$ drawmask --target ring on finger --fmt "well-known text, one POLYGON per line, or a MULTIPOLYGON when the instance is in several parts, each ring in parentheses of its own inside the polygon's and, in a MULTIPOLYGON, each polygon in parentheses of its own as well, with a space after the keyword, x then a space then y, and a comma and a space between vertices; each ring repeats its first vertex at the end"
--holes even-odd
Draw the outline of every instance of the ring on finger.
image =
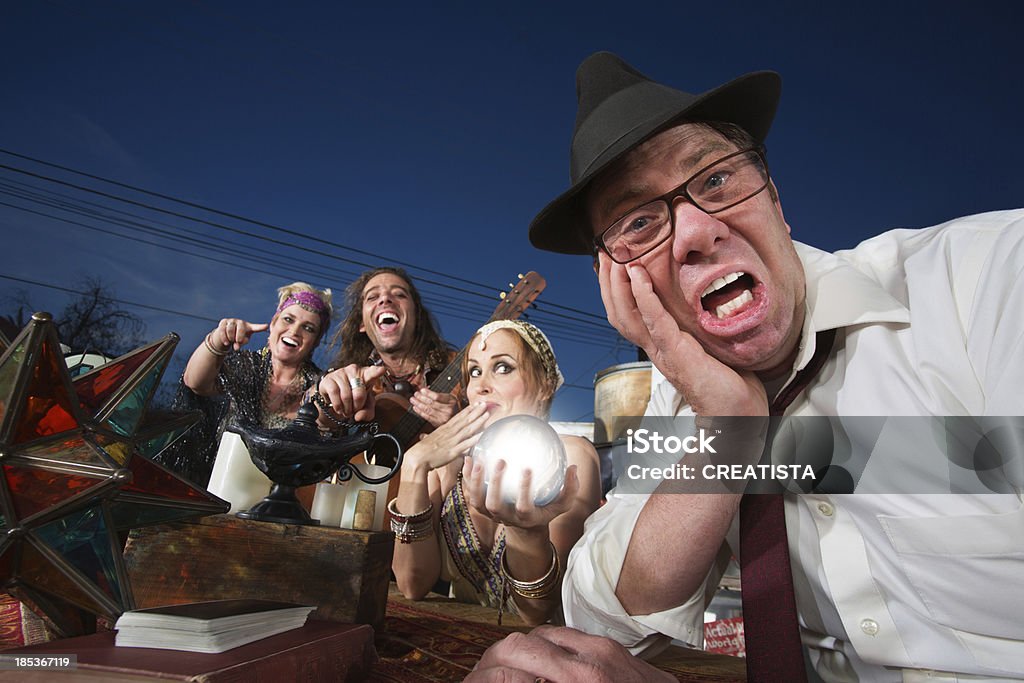
POLYGON ((356 389, 364 387, 364 382, 360 376, 349 377, 349 384, 352 389, 356 389))

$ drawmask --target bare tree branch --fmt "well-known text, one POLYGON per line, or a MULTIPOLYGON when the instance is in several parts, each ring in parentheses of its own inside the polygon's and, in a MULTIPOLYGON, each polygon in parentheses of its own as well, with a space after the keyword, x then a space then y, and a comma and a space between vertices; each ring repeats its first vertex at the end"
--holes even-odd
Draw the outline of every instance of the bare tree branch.
MULTIPOLYGON (((95 352, 111 357, 120 355, 142 344, 146 325, 140 317, 122 309, 114 302, 114 292, 97 277, 88 277, 77 287, 82 293, 76 298, 70 300, 61 313, 53 317, 60 340, 76 353, 95 352)), ((18 306, 16 314, 4 316, 19 329, 24 327, 30 314, 24 311, 35 311, 24 291, 19 291, 7 299, 18 306)))

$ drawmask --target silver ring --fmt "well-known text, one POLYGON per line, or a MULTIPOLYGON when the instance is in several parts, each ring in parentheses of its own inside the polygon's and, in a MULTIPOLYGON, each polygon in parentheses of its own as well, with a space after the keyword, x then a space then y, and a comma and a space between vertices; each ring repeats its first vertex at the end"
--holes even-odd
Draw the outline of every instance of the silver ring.
POLYGON ((361 377, 358 376, 354 377, 349 377, 349 384, 352 389, 356 389, 364 387, 364 383, 361 377))

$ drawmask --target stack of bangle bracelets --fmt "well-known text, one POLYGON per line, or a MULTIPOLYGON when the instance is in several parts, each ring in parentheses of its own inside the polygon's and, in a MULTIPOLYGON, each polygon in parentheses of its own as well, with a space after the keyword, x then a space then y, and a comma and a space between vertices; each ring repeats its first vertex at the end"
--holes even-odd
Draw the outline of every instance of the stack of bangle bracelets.
POLYGON ((541 600, 550 598, 553 593, 557 592, 560 584, 561 572, 560 561, 556 547, 549 541, 552 554, 552 562, 550 567, 544 575, 534 581, 520 581, 511 576, 507 562, 506 554, 503 550, 500 562, 502 577, 501 599, 499 604, 498 623, 500 625, 503 610, 510 591, 526 599, 541 600))
POLYGON ((426 539, 434 535, 432 517, 433 507, 432 503, 428 504, 427 508, 417 513, 410 515, 406 515, 398 512, 395 506, 398 498, 394 498, 387 504, 387 510, 389 514, 391 529, 400 543, 407 544, 426 539))
POLYGON ((533 581, 520 581, 511 576, 507 562, 506 554, 502 552, 501 563, 501 569, 504 581, 513 592, 527 599, 546 599, 557 589, 560 576, 560 561, 555 546, 549 542, 552 553, 552 563, 547 572, 541 577, 533 581))
POLYGON ((222 350, 218 350, 210 341, 210 332, 205 336, 204 343, 206 348, 211 354, 219 358, 222 358, 228 355, 231 345, 229 344, 222 350))

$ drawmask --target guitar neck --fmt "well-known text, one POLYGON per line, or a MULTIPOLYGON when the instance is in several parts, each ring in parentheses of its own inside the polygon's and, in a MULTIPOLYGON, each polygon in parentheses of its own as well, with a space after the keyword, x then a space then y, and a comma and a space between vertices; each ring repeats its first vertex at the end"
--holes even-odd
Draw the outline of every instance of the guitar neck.
MULTIPOLYGON (((429 386, 430 390, 439 393, 451 393, 461 380, 462 372, 462 364, 465 353, 464 349, 458 352, 443 372, 434 379, 429 386)), ((428 422, 410 408, 397 423, 390 433, 398 440, 404 450, 415 436, 419 434, 428 422)))

